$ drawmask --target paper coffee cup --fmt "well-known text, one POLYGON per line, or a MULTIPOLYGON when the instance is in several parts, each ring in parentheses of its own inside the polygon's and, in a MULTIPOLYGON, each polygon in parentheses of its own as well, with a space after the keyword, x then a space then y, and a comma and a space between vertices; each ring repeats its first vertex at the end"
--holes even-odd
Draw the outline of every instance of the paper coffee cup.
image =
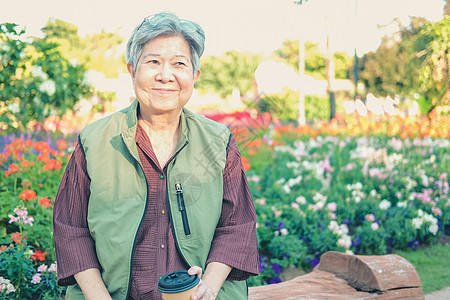
POLYGON ((164 300, 189 300, 191 295, 195 292, 197 284, 201 281, 197 275, 189 275, 186 270, 172 272, 167 274, 161 278, 158 284, 158 288, 161 293, 164 300))

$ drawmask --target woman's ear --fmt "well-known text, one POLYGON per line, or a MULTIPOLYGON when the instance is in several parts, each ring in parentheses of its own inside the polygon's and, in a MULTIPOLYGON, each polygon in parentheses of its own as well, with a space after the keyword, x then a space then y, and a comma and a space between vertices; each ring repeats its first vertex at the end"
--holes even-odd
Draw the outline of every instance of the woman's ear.
POLYGON ((199 77, 201 72, 199 71, 201 70, 197 70, 197 71, 194 75, 194 84, 196 82, 199 77))
POLYGON ((129 63, 127 64, 127 68, 129 72, 132 77, 133 81, 135 77, 135 70, 134 72, 133 64, 129 63))

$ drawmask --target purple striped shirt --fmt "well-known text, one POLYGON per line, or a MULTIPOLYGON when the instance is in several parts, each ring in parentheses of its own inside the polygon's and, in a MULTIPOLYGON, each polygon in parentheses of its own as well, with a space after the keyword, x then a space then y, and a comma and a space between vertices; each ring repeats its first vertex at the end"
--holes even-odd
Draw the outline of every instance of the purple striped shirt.
MULTIPOLYGON (((177 250, 171 228, 168 211, 166 195, 166 180, 160 176, 165 173, 158 162, 147 134, 138 126, 136 137, 139 155, 149 187, 147 211, 138 233, 132 265, 132 275, 130 295, 134 300, 162 299, 157 287, 159 277, 173 271, 189 268, 177 250)), ((244 280, 259 273, 258 250, 255 228, 256 215, 237 146, 233 137, 229 145, 223 179, 224 192, 221 216, 215 232, 207 262, 220 262, 229 265, 233 268, 226 280, 244 280)), ((101 268, 96 255, 95 244, 90 235, 87 223, 87 211, 90 194, 90 179, 87 171, 85 157, 77 144, 64 174, 55 200, 54 211, 54 234, 56 253, 58 264, 58 285, 75 285, 74 274, 90 268, 101 268)))

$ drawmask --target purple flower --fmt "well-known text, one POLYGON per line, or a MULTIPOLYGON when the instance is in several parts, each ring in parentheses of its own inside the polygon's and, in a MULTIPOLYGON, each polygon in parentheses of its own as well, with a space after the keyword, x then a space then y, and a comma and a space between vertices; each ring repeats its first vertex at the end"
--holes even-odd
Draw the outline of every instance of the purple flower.
POLYGON ((273 277, 269 282, 269 284, 274 284, 282 282, 282 280, 277 276, 273 277))
POLYGON ((272 270, 276 273, 274 274, 279 274, 283 271, 283 267, 277 263, 274 263, 272 266, 272 270))
POLYGON ((320 260, 318 258, 314 258, 311 262, 311 267, 313 268, 317 265, 319 264, 320 260))
POLYGON ((342 223, 343 224, 347 225, 350 224, 350 220, 348 219, 344 219, 342 223))
POLYGON ((278 228, 281 229, 284 227, 284 223, 283 222, 279 222, 278 224, 278 228))

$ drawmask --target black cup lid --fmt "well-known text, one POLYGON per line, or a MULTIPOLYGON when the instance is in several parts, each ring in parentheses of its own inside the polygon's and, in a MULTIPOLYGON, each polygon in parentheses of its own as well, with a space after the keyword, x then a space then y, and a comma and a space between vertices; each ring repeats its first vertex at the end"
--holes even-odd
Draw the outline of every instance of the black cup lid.
POLYGON ((158 284, 158 288, 160 292, 169 294, 172 293, 178 293, 183 292, 190 289, 194 287, 198 284, 200 280, 197 275, 189 275, 186 270, 177 271, 173 272, 167 274, 161 278, 158 284))

